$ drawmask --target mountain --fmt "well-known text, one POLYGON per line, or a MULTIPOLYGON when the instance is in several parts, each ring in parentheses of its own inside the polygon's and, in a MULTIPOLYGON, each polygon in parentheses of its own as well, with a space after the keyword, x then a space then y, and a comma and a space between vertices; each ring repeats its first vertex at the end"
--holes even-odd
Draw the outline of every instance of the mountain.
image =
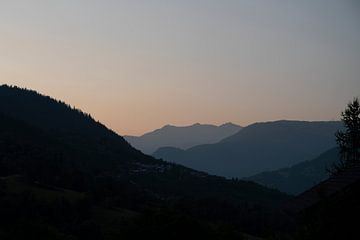
POLYGON ((253 181, 268 187, 274 188, 287 193, 297 195, 314 186, 329 177, 329 175, 326 169, 339 159, 339 152, 337 148, 332 148, 314 159, 300 163, 288 168, 284 168, 274 171, 264 172, 250 177, 245 179, 248 180, 253 181))
MULTIPOLYGON (((4 85, 0 87, 0 111, 2 136, 2 142, 12 147, 21 149, 21 151, 3 151, 3 153, 14 155, 29 151, 29 155, 36 155, 36 159, 28 160, 35 161, 43 159, 52 164, 59 164, 58 168, 71 166, 72 170, 76 169, 81 172, 94 176, 100 176, 133 177, 138 175, 153 174, 161 175, 175 169, 194 178, 202 181, 206 179, 223 179, 177 165, 165 162, 144 154, 134 148, 118 135, 93 119, 90 115, 69 106, 62 102, 29 90, 4 85), (36 151, 41 148, 44 152, 36 151)), ((17 156, 9 156, 5 159, 11 158, 16 162, 17 156)), ((14 165, 15 171, 20 170, 14 165)))
POLYGON ((294 234, 295 239, 328 239, 332 240, 341 239, 346 239, 353 240, 358 239, 358 226, 357 221, 353 221, 360 215, 360 166, 356 165, 338 174, 327 179, 288 202, 284 205, 284 209, 288 212, 298 216, 298 225, 294 234))
POLYGON ((185 126, 181 127, 168 125, 138 137, 134 136, 125 136, 125 139, 133 146, 138 149, 147 154, 151 154, 159 148, 162 147, 174 147, 182 149, 186 149, 197 145, 204 144, 215 143, 238 132, 241 128, 240 126, 230 123, 228 123, 218 126, 206 124, 201 124, 197 123, 190 126, 185 126))
POLYGON ((233 177, 247 177, 264 171, 268 171, 290 166, 306 160, 314 158, 328 149, 335 146, 335 140, 334 133, 342 127, 341 122, 334 121, 323 122, 289 121, 283 120, 272 122, 256 123, 244 128, 236 134, 224 139, 218 143, 212 144, 201 145, 185 150, 173 148, 159 148, 153 155, 164 160, 181 164, 191 168, 203 171, 220 176, 233 177))
POLYGON ((223 235, 237 236, 232 239, 243 239, 243 232, 262 236, 270 229, 280 229, 283 223, 280 219, 277 223, 270 218, 274 217, 287 221, 277 207, 290 196, 252 182, 237 180, 229 180, 156 159, 135 149, 120 136, 93 119, 90 115, 51 98, 29 90, 3 85, 0 89, 0 212, 0 239, 21 239, 25 238, 44 239, 119 239, 136 239, 142 237, 157 237, 157 239, 167 239, 170 235, 177 239, 182 239, 189 236, 183 229, 190 229, 195 236, 205 236, 209 239, 221 239, 223 235))

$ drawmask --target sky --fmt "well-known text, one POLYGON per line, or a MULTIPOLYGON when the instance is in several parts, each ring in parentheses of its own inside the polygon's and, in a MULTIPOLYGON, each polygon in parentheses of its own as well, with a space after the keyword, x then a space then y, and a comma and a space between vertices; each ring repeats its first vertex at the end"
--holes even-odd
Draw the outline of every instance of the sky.
POLYGON ((0 83, 30 88, 64 101, 83 110, 122 135, 139 135, 167 124, 178 125, 189 125, 198 122, 216 124, 232 122, 245 126, 254 122, 284 119, 313 120, 338 120, 341 111, 352 98, 360 95, 360 2, 355 0, 191 0, 96 0, 0 0, 0 83))

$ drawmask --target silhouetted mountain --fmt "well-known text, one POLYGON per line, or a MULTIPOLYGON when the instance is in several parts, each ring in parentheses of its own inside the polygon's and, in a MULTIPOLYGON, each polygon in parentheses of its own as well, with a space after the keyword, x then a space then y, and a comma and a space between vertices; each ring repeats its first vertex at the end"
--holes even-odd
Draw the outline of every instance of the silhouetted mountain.
POLYGON ((353 219, 357 219, 360 213, 360 166, 357 165, 345 170, 337 175, 333 176, 317 185, 288 202, 285 206, 286 210, 298 216, 298 225, 295 239, 327 239, 331 240, 344 239, 354 240, 359 238, 358 233, 358 222, 353 219))
POLYGON ((125 136, 125 138, 131 145, 145 153, 152 154, 156 150, 161 147, 174 147, 182 149, 186 149, 197 145, 204 144, 215 143, 238 132, 242 128, 239 126, 231 123, 227 123, 219 126, 204 124, 195 123, 197 124, 189 126, 180 127, 176 126, 167 125, 161 128, 145 134, 139 137, 133 136, 125 136))
POLYGON ((158 158, 177 163, 212 174, 229 177, 247 177, 264 171, 275 170, 284 167, 290 166, 303 161, 314 158, 328 149, 335 146, 335 142, 334 133, 343 126, 340 122, 316 122, 294 121, 277 121, 273 122, 256 123, 244 128, 237 133, 215 144, 199 145, 184 151, 172 148, 162 148, 156 151, 153 155, 158 158))
POLYGON ((221 239, 222 234, 229 234, 239 240, 243 236, 241 232, 264 234, 270 229, 281 228, 281 220, 275 223, 271 219, 274 215, 279 219, 282 215, 275 207, 288 198, 285 194, 263 187, 256 183, 213 176, 178 165, 165 162, 143 154, 129 145, 124 139, 94 120, 90 116, 63 103, 31 91, 14 87, 0 86, 0 212, 0 238, 24 239, 23 237, 41 239, 118 239, 133 239, 137 237, 156 237, 166 239, 171 235, 178 239, 184 239, 183 227, 191 225, 196 236, 208 236, 208 239, 221 239))
MULTIPOLYGON (((119 174, 123 174, 127 176, 140 174, 155 173, 159 174, 175 168, 181 169, 181 166, 179 166, 158 160, 144 154, 130 146, 124 139, 100 123, 95 121, 88 115, 63 103, 29 90, 21 89, 16 87, 0 86, 0 112, 3 121, 2 130, 9 134, 2 134, 11 138, 16 137, 14 141, 18 142, 30 137, 34 140, 28 142, 30 145, 37 144, 37 147, 32 147, 32 149, 41 148, 46 152, 50 144, 58 149, 49 151, 58 151, 58 155, 59 161, 68 163, 82 171, 93 173, 97 175, 102 174, 119 176, 119 174), (27 131, 19 132, 19 138, 12 134, 15 130, 24 128, 25 127, 34 134, 26 134, 27 131), (16 127, 9 127, 15 123, 16 127)), ((200 180, 206 177, 213 178, 209 175, 183 167, 181 171, 187 172, 191 176, 198 176, 200 180)), ((26 147, 26 144, 19 144, 19 147, 26 147)))
POLYGON ((329 177, 329 175, 326 169, 332 165, 335 162, 339 160, 339 152, 337 148, 332 149, 327 151, 316 158, 315 159, 303 162, 300 163, 288 168, 284 168, 274 171, 264 172, 250 177, 245 179, 248 180, 253 181, 268 187, 274 188, 287 193, 296 195, 301 193, 308 189, 309 189, 329 177))
POLYGON ((93 168, 98 171, 101 165, 102 170, 115 171, 119 171, 119 164, 124 165, 121 169, 132 167, 136 168, 135 163, 155 163, 154 159, 133 148, 121 137, 100 123, 95 121, 90 115, 82 112, 50 97, 41 95, 34 91, 26 90, 15 87, 0 86, 0 113, 6 116, 23 122, 40 130, 68 147, 68 149, 73 149, 76 154, 73 153, 68 156, 73 163, 77 163, 82 165, 82 167, 93 168), (78 158, 76 155, 83 156, 78 158))

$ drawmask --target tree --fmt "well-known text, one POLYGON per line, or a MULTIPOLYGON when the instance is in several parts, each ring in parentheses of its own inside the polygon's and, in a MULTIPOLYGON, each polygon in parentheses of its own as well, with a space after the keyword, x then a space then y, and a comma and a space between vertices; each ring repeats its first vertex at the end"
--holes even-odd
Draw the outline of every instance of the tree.
POLYGON ((342 118, 341 119, 344 124, 345 130, 343 131, 339 131, 335 134, 337 143, 339 147, 340 153, 340 161, 333 164, 332 169, 330 169, 330 173, 334 175, 339 173, 343 171, 348 168, 360 163, 360 104, 358 98, 354 98, 354 100, 348 104, 344 112, 341 113, 342 118))

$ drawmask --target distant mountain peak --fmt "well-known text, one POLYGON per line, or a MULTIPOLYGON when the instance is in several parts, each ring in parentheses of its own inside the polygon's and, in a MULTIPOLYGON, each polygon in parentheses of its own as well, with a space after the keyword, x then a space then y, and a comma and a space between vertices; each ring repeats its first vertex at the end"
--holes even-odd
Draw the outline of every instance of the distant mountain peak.
POLYGON ((222 125, 218 126, 210 124, 203 124, 198 122, 191 125, 183 126, 176 126, 168 124, 159 129, 146 133, 139 137, 129 136, 125 136, 126 140, 136 148, 137 148, 145 153, 151 154, 160 148, 166 146, 178 148, 183 149, 187 149, 197 145, 215 143, 238 132, 241 128, 240 126, 230 123, 226 123, 222 125))
POLYGON ((240 126, 231 122, 227 122, 223 124, 218 127, 238 127, 240 126))
MULTIPOLYGON (((163 127, 161 127, 160 129, 173 128, 173 127, 176 127, 176 126, 169 124, 164 125, 163 127)), ((159 130, 159 129, 158 130, 159 130)))

